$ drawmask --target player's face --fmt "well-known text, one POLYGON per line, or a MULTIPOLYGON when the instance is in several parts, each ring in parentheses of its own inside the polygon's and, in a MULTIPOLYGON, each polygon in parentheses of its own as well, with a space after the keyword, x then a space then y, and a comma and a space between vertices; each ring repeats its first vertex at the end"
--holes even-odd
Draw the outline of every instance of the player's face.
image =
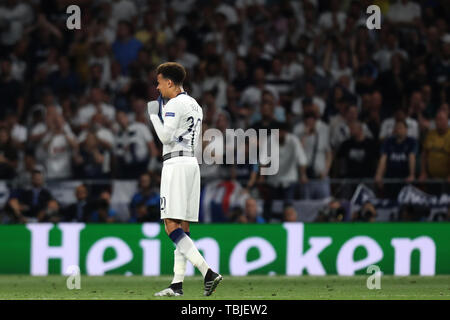
POLYGON ((157 89, 161 94, 164 98, 168 98, 168 95, 170 87, 171 80, 165 78, 160 74, 157 75, 157 80, 158 84, 157 89))

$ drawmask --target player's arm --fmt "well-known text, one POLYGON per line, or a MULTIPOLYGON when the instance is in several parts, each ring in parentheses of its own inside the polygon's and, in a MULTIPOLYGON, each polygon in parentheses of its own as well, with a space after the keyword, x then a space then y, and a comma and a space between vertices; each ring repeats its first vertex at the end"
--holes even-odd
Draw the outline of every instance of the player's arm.
POLYGON ((171 111, 170 101, 166 106, 162 116, 164 123, 163 123, 158 115, 160 108, 159 102, 155 100, 148 103, 148 112, 151 121, 155 129, 155 131, 158 137, 163 144, 169 144, 174 141, 174 134, 176 130, 177 126, 178 117, 174 116, 176 115, 175 111, 171 111))

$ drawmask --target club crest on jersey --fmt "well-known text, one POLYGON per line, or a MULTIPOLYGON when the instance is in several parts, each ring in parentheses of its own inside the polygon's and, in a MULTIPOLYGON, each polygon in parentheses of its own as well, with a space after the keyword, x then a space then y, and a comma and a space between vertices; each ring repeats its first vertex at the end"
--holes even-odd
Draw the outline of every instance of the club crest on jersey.
POLYGON ((174 117, 175 115, 175 113, 173 112, 166 112, 165 115, 165 117, 174 117))

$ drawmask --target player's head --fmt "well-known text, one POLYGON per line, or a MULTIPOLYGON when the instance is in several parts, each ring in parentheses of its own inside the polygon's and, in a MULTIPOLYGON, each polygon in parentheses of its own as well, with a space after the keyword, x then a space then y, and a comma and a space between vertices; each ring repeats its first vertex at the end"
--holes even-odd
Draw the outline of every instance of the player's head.
POLYGON ((186 72, 184 67, 178 63, 172 62, 168 62, 162 64, 158 66, 157 71, 157 78, 158 84, 157 88, 161 94, 165 98, 172 98, 177 95, 177 90, 181 87, 186 76, 186 72))

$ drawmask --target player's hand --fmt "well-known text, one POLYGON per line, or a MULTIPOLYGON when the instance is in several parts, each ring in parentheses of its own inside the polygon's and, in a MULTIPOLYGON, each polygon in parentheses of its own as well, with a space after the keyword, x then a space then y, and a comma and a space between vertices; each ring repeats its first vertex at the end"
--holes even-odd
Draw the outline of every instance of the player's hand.
POLYGON ((148 110, 148 114, 150 115, 155 114, 153 115, 158 115, 159 111, 159 102, 157 100, 153 100, 153 101, 148 102, 147 106, 148 110))

